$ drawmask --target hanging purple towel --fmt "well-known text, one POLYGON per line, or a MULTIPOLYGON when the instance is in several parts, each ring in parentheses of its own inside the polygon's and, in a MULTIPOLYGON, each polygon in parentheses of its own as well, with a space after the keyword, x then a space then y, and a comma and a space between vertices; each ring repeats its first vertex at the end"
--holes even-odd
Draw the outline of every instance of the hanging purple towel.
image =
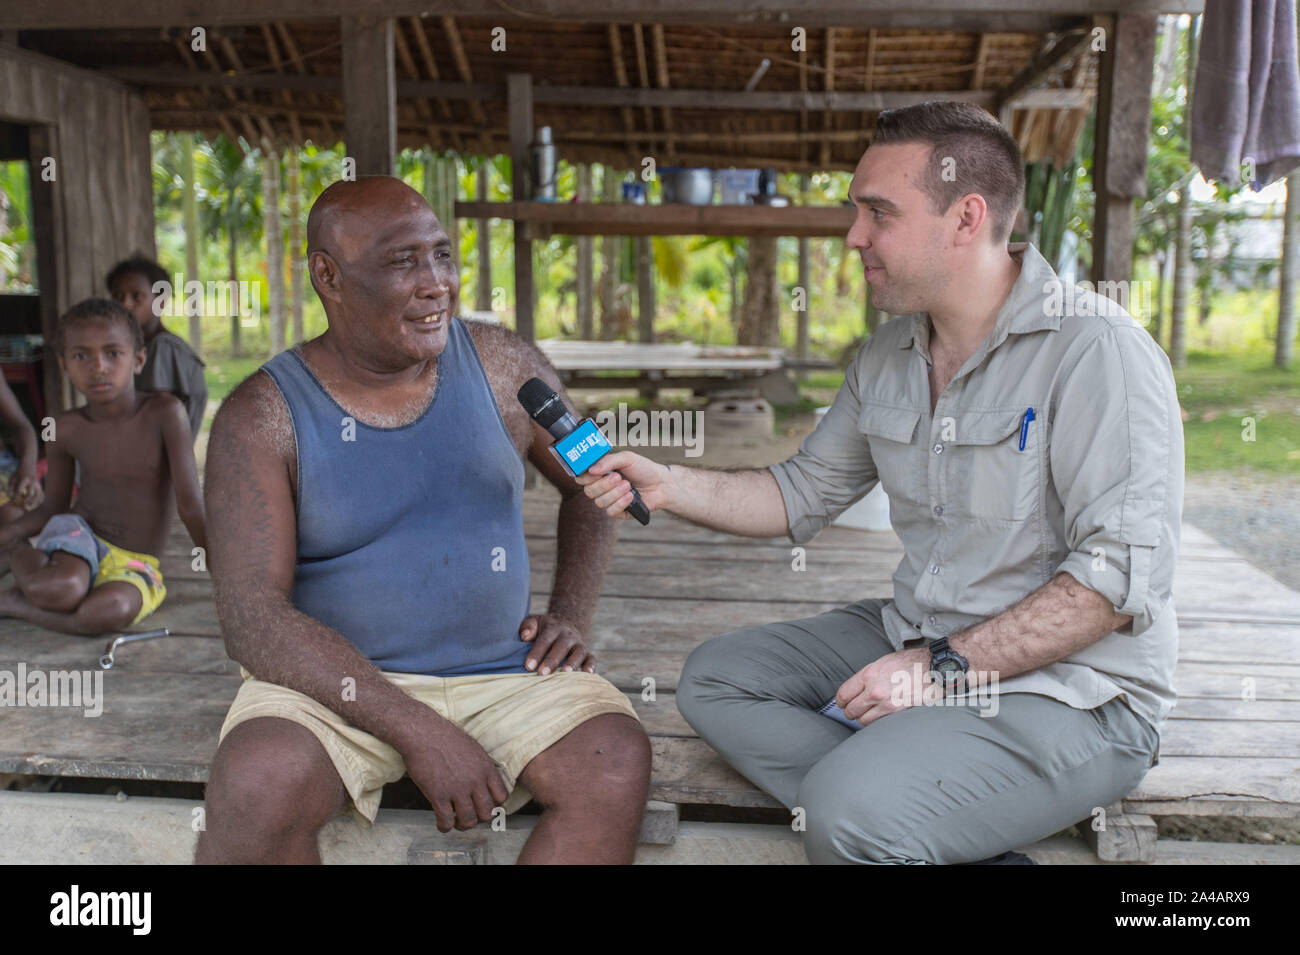
POLYGON ((1191 114, 1191 158, 1207 179, 1219 179, 1234 187, 1241 182, 1242 163, 1253 162, 1254 175, 1251 184, 1256 191, 1300 166, 1300 69, 1297 65, 1296 14, 1294 0, 1206 0, 1202 27, 1191 114))

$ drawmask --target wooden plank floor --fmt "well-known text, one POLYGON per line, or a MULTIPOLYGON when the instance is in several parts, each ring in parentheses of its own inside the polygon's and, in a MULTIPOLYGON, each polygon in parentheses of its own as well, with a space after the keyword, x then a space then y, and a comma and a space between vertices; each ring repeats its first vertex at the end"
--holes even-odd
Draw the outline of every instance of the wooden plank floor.
MULTIPOLYGON (((790 543, 729 538, 659 514, 648 528, 624 525, 591 635, 604 674, 630 697, 653 739, 654 768, 651 798, 680 803, 773 806, 777 803, 730 770, 693 732, 676 711, 674 692, 683 661, 692 648, 711 636, 744 626, 810 615, 868 596, 887 596, 901 549, 895 535, 831 527, 806 549, 807 571, 792 570, 790 543), (641 699, 647 677, 655 681, 655 700, 641 699)), ((1127 813, 1300 816, 1300 597, 1190 525, 1185 526, 1174 590, 1182 628, 1176 680, 1181 699, 1164 731, 1160 762, 1123 804, 1127 813), (1242 700, 1245 680, 1253 681, 1254 700, 1242 700)), ((104 678, 104 714, 93 719, 67 708, 12 708, 0 720, 0 773, 12 773, 199 782, 205 779, 223 717, 239 683, 238 667, 224 656, 206 573, 191 570, 188 541, 178 524, 162 561, 170 592, 164 608, 139 629, 168 626, 176 637, 126 646, 104 678)), ((94 670, 107 640, 60 636, 12 621, 0 621, 0 670, 15 671, 19 663, 48 670, 94 670)), ((528 493, 524 509, 533 573, 534 611, 545 609, 554 559, 555 494, 541 490, 528 493)))

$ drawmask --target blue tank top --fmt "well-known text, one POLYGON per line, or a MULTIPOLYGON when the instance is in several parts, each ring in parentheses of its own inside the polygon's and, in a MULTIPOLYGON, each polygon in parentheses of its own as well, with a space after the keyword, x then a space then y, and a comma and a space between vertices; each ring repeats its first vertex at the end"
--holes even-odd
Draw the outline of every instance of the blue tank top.
POLYGON ((530 608, 529 562, 522 523, 523 464, 500 414, 468 329, 454 317, 438 365, 434 398, 417 421, 399 428, 376 428, 355 420, 330 396, 295 350, 285 351, 263 365, 288 405, 297 444, 297 553, 292 602, 299 610, 338 631, 380 669, 437 676, 521 672, 530 644, 521 641, 518 631, 530 608))

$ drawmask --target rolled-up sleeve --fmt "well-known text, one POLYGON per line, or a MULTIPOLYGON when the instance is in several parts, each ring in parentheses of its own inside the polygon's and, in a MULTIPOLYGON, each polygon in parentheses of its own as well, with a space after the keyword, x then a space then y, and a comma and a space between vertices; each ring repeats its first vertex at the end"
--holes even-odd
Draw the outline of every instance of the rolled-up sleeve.
POLYGON ((1050 455, 1051 474, 1063 506, 1065 538, 1070 551, 1057 569, 1107 598, 1119 613, 1134 617, 1131 634, 1143 633, 1171 601, 1180 525, 1183 489, 1183 437, 1173 376, 1167 358, 1143 328, 1136 326, 1113 326, 1088 345, 1061 388, 1053 415, 1050 455))
POLYGON ((847 508, 871 490, 879 480, 866 439, 857 426, 861 407, 859 383, 863 355, 871 343, 870 339, 846 373, 844 382, 833 403, 814 431, 805 438, 798 452, 788 460, 769 466, 784 499, 789 528, 789 538, 795 543, 803 543, 811 539, 847 508))

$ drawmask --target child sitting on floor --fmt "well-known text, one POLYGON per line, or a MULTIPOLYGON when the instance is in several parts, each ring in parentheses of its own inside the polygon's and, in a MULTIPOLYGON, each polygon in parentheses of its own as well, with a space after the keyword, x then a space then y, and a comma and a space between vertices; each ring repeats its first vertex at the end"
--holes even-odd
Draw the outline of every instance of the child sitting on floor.
POLYGON ((48 472, 44 505, 0 530, 0 571, 11 566, 17 586, 0 594, 0 616, 16 617, 64 633, 94 635, 136 624, 158 608, 166 594, 158 559, 168 537, 170 493, 174 484, 177 510, 195 544, 205 548, 205 517, 185 407, 172 394, 136 391, 134 379, 146 359, 142 332, 132 313, 107 299, 88 299, 72 307, 60 320, 55 345, 61 369, 89 404, 63 413, 56 419, 54 440, 47 443, 48 472), (68 513, 74 472, 79 463, 81 473, 77 503, 68 513), (31 547, 26 539, 39 531, 39 537, 31 547))

